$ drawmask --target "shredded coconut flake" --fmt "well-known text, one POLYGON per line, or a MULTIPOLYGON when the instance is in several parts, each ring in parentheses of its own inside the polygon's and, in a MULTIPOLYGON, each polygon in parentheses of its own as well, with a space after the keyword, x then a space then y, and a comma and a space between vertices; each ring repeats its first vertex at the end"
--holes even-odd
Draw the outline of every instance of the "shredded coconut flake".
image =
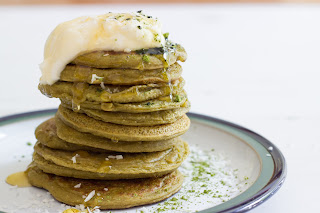
POLYGON ((92 212, 88 206, 87 209, 88 213, 92 213, 92 212))
POLYGON ((108 188, 104 188, 104 191, 108 191, 108 188))
POLYGON ((108 158, 111 159, 115 159, 116 157, 117 156, 109 155, 108 158))
POLYGON ((75 184, 74 188, 80 188, 81 187, 81 183, 80 183, 76 185, 75 184))
POLYGON ((101 82, 100 85, 102 89, 106 89, 105 84, 104 86, 104 82, 101 82))
POLYGON ((108 159, 110 158, 105 158, 106 161, 110 160, 108 159))
POLYGON ((95 190, 93 190, 93 192, 92 190, 86 198, 85 198, 84 202, 87 202, 92 199, 95 194, 95 190))
POLYGON ((266 154, 267 157, 271 157, 271 154, 266 154))
POLYGON ((268 149, 269 151, 273 151, 273 147, 271 145, 268 149))
POLYGON ((116 159, 118 160, 123 159, 123 156, 121 155, 116 155, 116 159))
POLYGON ((76 162, 76 158, 79 157, 79 154, 77 154, 70 159, 72 160, 75 165, 76 162))
POLYGON ((84 204, 80 204, 79 207, 82 212, 83 210, 84 212, 85 208, 84 204))
POLYGON ((92 73, 91 84, 95 82, 96 81, 102 81, 103 79, 103 77, 100 77, 95 74, 93 74, 92 73))

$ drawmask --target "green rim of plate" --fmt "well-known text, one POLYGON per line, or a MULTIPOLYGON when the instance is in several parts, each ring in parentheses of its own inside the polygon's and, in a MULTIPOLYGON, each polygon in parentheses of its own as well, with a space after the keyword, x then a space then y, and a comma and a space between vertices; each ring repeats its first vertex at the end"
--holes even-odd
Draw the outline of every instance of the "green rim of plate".
MULTIPOLYGON (((276 192, 277 192, 284 182, 286 175, 286 164, 284 156, 276 146, 263 137, 252 131, 233 123, 212 117, 193 113, 188 113, 188 115, 191 119, 222 130, 241 139, 242 141, 246 143, 254 149, 260 158, 262 168, 258 179, 246 191, 224 203, 208 209, 200 211, 202 213, 225 212, 245 212, 261 204, 272 196, 276 192), (268 147, 273 147, 272 152, 268 151, 268 147), (267 156, 268 153, 271 156, 267 156)), ((29 112, 18 114, 16 114, 0 118, 0 126, 1 126, 37 117, 52 115, 58 110, 56 109, 48 109, 50 110, 45 110, 29 112)))

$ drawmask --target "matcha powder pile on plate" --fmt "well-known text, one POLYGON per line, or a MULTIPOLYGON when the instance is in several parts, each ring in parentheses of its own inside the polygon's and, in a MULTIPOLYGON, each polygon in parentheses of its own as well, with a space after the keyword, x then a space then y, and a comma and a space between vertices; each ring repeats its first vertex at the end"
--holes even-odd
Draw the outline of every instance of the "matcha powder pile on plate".
POLYGON ((228 161, 224 156, 216 154, 214 150, 204 151, 195 146, 190 146, 190 155, 186 161, 182 165, 179 170, 185 175, 185 181, 182 188, 179 193, 165 201, 155 206, 140 209, 136 212, 144 213, 157 212, 196 212, 222 203, 227 201, 241 193, 244 186, 248 184, 248 177, 238 177, 238 170, 230 167, 228 161))

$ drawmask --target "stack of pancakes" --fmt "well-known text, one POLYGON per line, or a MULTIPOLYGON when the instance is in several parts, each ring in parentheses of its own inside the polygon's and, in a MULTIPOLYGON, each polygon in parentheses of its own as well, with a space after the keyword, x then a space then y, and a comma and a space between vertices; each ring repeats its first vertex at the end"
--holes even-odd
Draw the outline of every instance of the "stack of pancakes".
POLYGON ((118 209, 152 203, 165 199, 179 190, 182 186, 183 176, 177 169, 186 158, 189 152, 188 144, 178 137, 189 129, 190 121, 186 115, 190 107, 186 94, 183 89, 184 81, 181 76, 182 68, 176 61, 186 61, 186 53, 180 45, 172 45, 164 53, 162 47, 126 53, 122 52, 100 51, 90 52, 79 56, 66 66, 62 72, 59 81, 51 85, 40 84, 39 88, 42 93, 50 97, 60 98, 61 103, 55 117, 44 122, 36 128, 35 134, 38 141, 34 148, 33 161, 27 171, 29 180, 32 185, 47 189, 57 200, 70 205, 98 206, 102 209, 118 209))

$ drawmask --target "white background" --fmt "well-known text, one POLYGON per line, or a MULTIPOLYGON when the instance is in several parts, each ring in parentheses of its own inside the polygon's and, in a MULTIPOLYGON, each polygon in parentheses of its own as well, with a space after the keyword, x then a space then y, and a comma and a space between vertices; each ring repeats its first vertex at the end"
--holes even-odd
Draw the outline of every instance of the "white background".
POLYGON ((0 7, 0 116, 28 111, 58 107, 59 101, 45 97, 36 89, 40 75, 38 65, 42 60, 43 48, 46 38, 56 25, 63 21, 84 15, 90 15, 113 11, 134 11, 142 9, 145 13, 158 17, 164 25, 164 32, 170 32, 170 39, 181 43, 187 50, 189 58, 183 65, 189 98, 192 102, 192 111, 224 119, 244 126, 263 135, 279 147, 286 157, 288 168, 288 177, 282 188, 268 201, 252 211, 261 213, 278 212, 318 212, 320 183, 320 141, 319 137, 320 129, 320 7, 316 5, 230 5, 103 5, 70 7, 66 6, 30 7, 0 7))

